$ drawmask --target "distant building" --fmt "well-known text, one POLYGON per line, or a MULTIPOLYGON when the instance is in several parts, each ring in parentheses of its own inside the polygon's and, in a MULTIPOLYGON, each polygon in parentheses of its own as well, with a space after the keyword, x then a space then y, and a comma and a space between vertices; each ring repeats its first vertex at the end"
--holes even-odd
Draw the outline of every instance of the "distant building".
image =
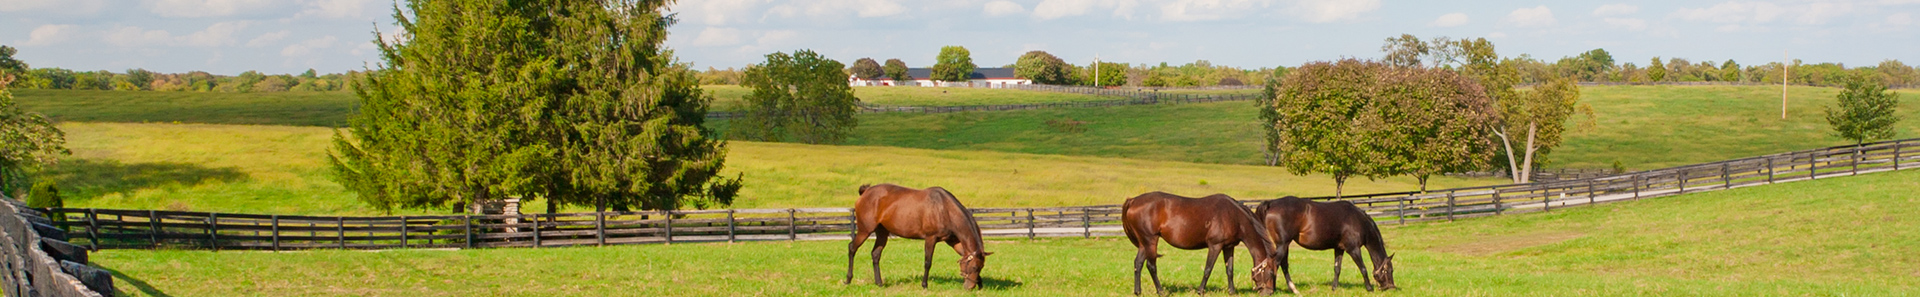
POLYGON ((898 81, 885 77, 871 78, 849 77, 849 86, 923 86, 928 87, 958 85, 968 85, 988 87, 1002 87, 1014 85, 1026 85, 1034 83, 1029 79, 1015 77, 1014 68, 977 68, 969 76, 969 82, 938 82, 931 80, 931 68, 910 68, 907 73, 910 80, 898 81))

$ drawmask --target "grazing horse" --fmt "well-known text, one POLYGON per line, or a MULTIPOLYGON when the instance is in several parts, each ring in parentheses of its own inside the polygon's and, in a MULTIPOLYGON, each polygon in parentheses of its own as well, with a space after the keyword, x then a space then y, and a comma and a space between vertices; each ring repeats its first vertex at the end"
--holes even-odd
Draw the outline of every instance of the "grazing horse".
POLYGON ((1388 254, 1381 234, 1376 224, 1368 214, 1349 201, 1317 202, 1290 196, 1260 203, 1256 211, 1263 220, 1275 243, 1280 246, 1278 262, 1291 290, 1298 291, 1290 277, 1287 243, 1292 242, 1310 250, 1334 249, 1334 279, 1329 285, 1337 289, 1340 262, 1343 255, 1351 256, 1356 265, 1362 272, 1363 282, 1369 291, 1373 290, 1372 281, 1379 281, 1383 290, 1394 289, 1392 255, 1388 254), (1358 253, 1363 247, 1375 265, 1371 282, 1365 275, 1366 267, 1358 253))
POLYGON ((1135 296, 1140 293, 1140 269, 1143 263, 1149 269, 1158 294, 1165 294, 1157 274, 1158 242, 1163 239, 1173 247, 1189 250, 1208 248, 1208 258, 1199 291, 1203 294, 1215 260, 1224 250, 1229 294, 1236 293, 1233 281, 1233 251, 1236 245, 1245 243, 1254 261, 1252 276, 1257 290, 1262 294, 1272 294, 1274 286, 1275 246, 1266 238, 1259 222, 1246 208, 1230 197, 1220 194, 1199 198, 1189 198, 1161 192, 1151 192, 1126 200, 1123 206, 1122 222, 1125 233, 1138 250, 1135 261, 1135 296))
POLYGON ((856 229, 849 247, 849 263, 847 277, 843 284, 850 283, 853 276, 854 255, 869 235, 874 233, 876 241, 871 253, 875 285, 883 285, 879 269, 881 256, 890 235, 925 240, 925 262, 923 266, 922 288, 926 287, 936 244, 942 242, 951 246, 962 258, 959 262, 964 280, 964 288, 971 290, 980 285, 979 275, 990 252, 985 252, 980 231, 975 220, 965 206, 951 193, 940 187, 934 187, 923 190, 913 189, 891 184, 864 185, 859 188, 860 197, 855 206, 856 229))

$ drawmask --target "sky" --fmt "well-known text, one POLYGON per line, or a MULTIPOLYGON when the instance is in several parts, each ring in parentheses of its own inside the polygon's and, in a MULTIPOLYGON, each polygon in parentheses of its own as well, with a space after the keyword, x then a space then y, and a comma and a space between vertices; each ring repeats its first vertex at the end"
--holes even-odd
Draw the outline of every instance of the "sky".
MULTIPOLYGON (((1080 65, 1097 58, 1110 62, 1183 64, 1198 60, 1245 68, 1273 67, 1344 58, 1378 58, 1384 39, 1408 33, 1421 37, 1488 38, 1504 56, 1526 54, 1548 61, 1603 47, 1619 61, 1646 65, 1651 57, 1680 57, 1696 61, 1732 59, 1744 65, 1780 61, 1784 54, 1810 63, 1839 62, 1855 68, 1891 59, 1920 65, 1920 0, 1627 1, 1156 0, 681 0, 670 8, 680 21, 671 30, 667 44, 681 61, 700 67, 739 67, 763 61, 765 54, 809 49, 848 64, 859 58, 898 58, 915 67, 929 67, 943 45, 968 47, 976 64, 989 68, 1009 64, 1026 51, 1043 50, 1080 65)), ((376 30, 392 36, 394 1, 377 0, 0 0, 0 43, 20 49, 16 57, 36 67, 122 71, 136 67, 163 72, 205 71, 228 75, 254 70, 270 73, 339 72, 377 67, 376 30)))

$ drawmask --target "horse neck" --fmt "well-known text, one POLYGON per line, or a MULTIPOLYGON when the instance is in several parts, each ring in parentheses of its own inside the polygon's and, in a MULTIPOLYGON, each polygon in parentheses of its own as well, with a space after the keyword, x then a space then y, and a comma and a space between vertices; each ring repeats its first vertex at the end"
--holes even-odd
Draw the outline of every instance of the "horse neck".
POLYGON ((1243 225, 1238 232, 1241 240, 1255 257, 1255 262, 1268 258, 1275 250, 1272 241, 1266 235, 1258 220, 1254 220, 1251 222, 1243 225))
POLYGON ((1372 232, 1366 235, 1366 237, 1363 241, 1363 246, 1376 267, 1385 261, 1388 254, 1383 237, 1375 223, 1369 218, 1366 222, 1369 228, 1372 232))

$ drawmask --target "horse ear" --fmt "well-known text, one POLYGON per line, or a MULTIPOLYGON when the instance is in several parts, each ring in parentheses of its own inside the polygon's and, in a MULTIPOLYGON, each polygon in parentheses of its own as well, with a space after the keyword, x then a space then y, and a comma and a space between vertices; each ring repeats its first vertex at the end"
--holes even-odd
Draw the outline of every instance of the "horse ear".
POLYGON ((989 256, 993 254, 993 252, 982 252, 982 256, 989 256))

